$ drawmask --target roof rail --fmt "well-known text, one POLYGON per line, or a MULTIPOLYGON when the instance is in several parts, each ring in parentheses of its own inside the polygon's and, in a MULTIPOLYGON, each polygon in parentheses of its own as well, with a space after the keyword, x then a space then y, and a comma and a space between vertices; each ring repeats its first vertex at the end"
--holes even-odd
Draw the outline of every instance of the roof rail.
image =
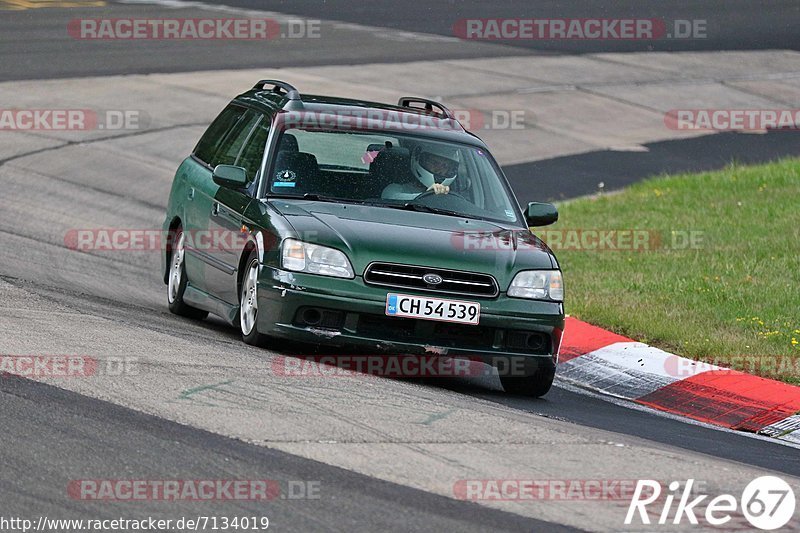
POLYGON ((272 86, 272 92, 279 94, 281 94, 280 90, 283 90, 283 93, 288 100, 301 100, 299 91, 292 85, 286 82, 279 80, 266 79, 258 81, 254 86, 253 89, 264 89, 266 84, 272 86))
POLYGON ((433 100, 417 97, 412 97, 408 96, 399 98, 398 105, 401 107, 406 107, 419 110, 423 110, 429 113, 433 112, 435 108, 439 113, 452 120, 457 120, 452 111, 442 104, 433 100), (411 105, 413 103, 424 104, 424 108, 411 105))

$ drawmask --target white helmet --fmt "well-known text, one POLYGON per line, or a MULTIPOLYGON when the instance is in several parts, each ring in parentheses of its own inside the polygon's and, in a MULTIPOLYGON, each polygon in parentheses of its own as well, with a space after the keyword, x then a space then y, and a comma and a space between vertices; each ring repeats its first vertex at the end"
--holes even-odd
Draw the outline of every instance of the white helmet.
POLYGON ((422 185, 429 189, 436 182, 449 186, 456 179, 460 157, 457 149, 442 143, 426 143, 423 147, 420 143, 412 150, 411 159, 411 166, 412 172, 422 185))

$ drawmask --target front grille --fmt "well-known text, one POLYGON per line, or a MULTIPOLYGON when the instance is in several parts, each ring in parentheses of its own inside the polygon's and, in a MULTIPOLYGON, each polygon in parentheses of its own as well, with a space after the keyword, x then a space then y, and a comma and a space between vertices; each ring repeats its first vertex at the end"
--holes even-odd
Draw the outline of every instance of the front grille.
POLYGON ((390 337, 394 340, 405 341, 413 341, 416 337, 417 320, 409 318, 397 317, 391 317, 379 315, 367 314, 362 314, 359 319, 357 333, 362 336, 383 338, 390 337))
POLYGON ((435 342, 454 347, 464 346, 468 348, 490 350, 495 340, 495 329, 489 327, 440 322, 436 322, 434 328, 434 334, 435 342))
POLYGON ((550 353, 552 343, 549 333, 538 331, 512 330, 499 327, 463 324, 389 316, 378 314, 348 312, 340 310, 303 306, 296 311, 293 321, 294 326, 302 328, 327 329, 381 341, 409 343, 421 346, 432 345, 454 349, 477 350, 489 352, 505 351, 515 353, 545 355, 550 353))
POLYGON ((409 288, 424 291, 452 294, 458 294, 487 297, 495 297, 499 292, 497 282, 492 276, 485 274, 409 265, 376 262, 369 265, 364 274, 364 281, 368 284, 402 288, 409 288), (441 278, 442 282, 438 284, 429 284, 422 278, 427 274, 435 274, 441 278))
POLYGON ((365 314, 361 314, 358 324, 357 334, 370 337, 390 338, 397 341, 456 348, 490 350, 495 336, 495 329, 488 327, 420 320, 408 318, 393 317, 365 314))
POLYGON ((367 314, 361 314, 357 324, 356 332, 359 336, 420 344, 428 344, 455 349, 479 350, 488 352, 503 351, 541 355, 550 354, 550 336, 544 332, 510 330, 486 326, 480 326, 367 314))

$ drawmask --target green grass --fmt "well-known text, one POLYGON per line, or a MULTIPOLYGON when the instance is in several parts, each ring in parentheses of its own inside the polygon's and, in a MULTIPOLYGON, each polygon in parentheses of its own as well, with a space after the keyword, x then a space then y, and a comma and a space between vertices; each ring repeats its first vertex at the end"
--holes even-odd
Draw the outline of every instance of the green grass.
POLYGON ((559 205, 560 222, 536 232, 550 243, 554 234, 571 246, 553 246, 564 272, 567 314, 686 357, 704 360, 785 381, 800 383, 800 160, 789 159, 770 164, 746 167, 734 165, 722 171, 661 177, 638 183, 621 192, 574 200, 559 205), (638 229, 653 231, 662 242, 646 250, 607 251, 578 249, 563 230, 638 229), (682 249, 671 246, 673 235, 680 238, 689 230, 702 237, 701 245, 682 249))

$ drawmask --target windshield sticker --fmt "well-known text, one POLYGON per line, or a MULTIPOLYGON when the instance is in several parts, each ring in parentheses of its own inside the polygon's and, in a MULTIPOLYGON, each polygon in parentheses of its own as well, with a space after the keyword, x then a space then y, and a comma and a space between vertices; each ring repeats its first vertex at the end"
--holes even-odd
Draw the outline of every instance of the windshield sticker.
POLYGON ((275 179, 280 182, 295 182, 296 178, 296 173, 291 170, 283 170, 276 172, 275 179))
POLYGON ((296 174, 294 171, 286 169, 288 170, 277 171, 275 175, 275 180, 277 180, 273 182, 273 187, 296 187, 296 174))
POLYGON ((515 216, 512 210, 510 210, 506 209, 505 212, 506 217, 510 219, 514 219, 515 217, 515 216))

